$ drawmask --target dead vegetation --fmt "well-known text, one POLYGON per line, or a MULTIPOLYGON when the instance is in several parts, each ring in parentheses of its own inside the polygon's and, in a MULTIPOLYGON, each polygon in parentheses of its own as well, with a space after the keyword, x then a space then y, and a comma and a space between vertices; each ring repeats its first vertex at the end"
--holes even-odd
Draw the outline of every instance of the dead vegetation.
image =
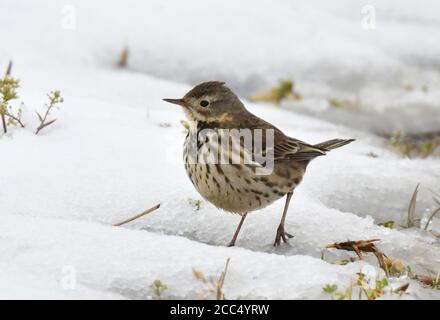
MULTIPOLYGON (((355 252, 359 259, 363 260, 363 253, 370 253, 374 254, 378 262, 379 267, 385 272, 386 278, 385 278, 388 282, 388 277, 397 277, 407 276, 411 279, 417 280, 425 286, 434 289, 440 289, 440 271, 437 276, 427 275, 419 275, 412 272, 411 267, 402 262, 401 260, 388 257, 387 255, 376 246, 375 242, 381 241, 378 239, 373 239, 371 240, 363 240, 340 242, 333 243, 326 246, 327 249, 335 249, 355 252)), ((369 300, 375 299, 383 294, 383 290, 373 291, 361 284, 361 289, 369 300)), ((343 294, 344 299, 351 296, 350 291, 346 290, 343 294)), ((409 285, 409 283, 398 290, 400 292, 405 292, 409 285)), ((328 287, 323 291, 328 292, 331 288, 328 287)), ((351 259, 346 262, 347 263, 355 261, 351 259)))
POLYGON ((440 290, 440 272, 438 272, 436 276, 430 275, 416 275, 415 278, 416 279, 420 282, 426 287, 440 290))
POLYGON ((201 292, 197 294, 198 299, 202 299, 202 300, 206 299, 211 295, 215 296, 216 300, 225 300, 225 295, 223 291, 223 288, 230 260, 230 258, 227 258, 224 269, 218 278, 212 277, 207 277, 200 271, 194 268, 192 270, 193 274, 195 278, 207 287, 201 292))
POLYGON ((434 209, 428 218, 426 223, 424 227, 424 230, 427 231, 429 226, 431 222, 434 218, 436 216, 440 213, 440 195, 434 192, 433 193, 433 200, 436 204, 438 207, 434 209))
POLYGON ((422 136, 405 136, 401 130, 395 130, 389 137, 389 142, 391 146, 404 156, 410 158, 425 158, 431 156, 440 156, 440 134, 434 134, 422 136))
POLYGON ((418 192, 420 184, 417 184, 417 185, 413 193, 410 201, 408 206, 407 221, 406 228, 410 228, 415 226, 416 224, 416 214, 415 214, 417 199, 418 192))
POLYGON ((269 102, 278 105, 284 100, 302 100, 302 95, 295 90, 295 85, 294 81, 290 80, 281 80, 278 85, 267 90, 264 90, 253 95, 249 99, 255 102, 269 102))
POLYGON ((343 99, 333 98, 328 101, 330 106, 334 108, 342 109, 352 111, 356 111, 360 109, 361 107, 359 100, 343 99))
MULTIPOLYGON (((408 206, 407 223, 403 228, 409 228, 419 226, 417 227, 422 228, 420 224, 421 220, 416 217, 416 211, 417 199, 419 188, 419 183, 415 189, 412 195, 408 206)), ((435 217, 440 214, 440 195, 432 191, 432 198, 435 205, 434 209, 430 213, 426 222, 423 228, 424 231, 428 231, 429 226, 435 217)), ((439 234, 432 234, 438 238, 439 234)))
POLYGON ((129 52, 129 51, 128 47, 125 47, 121 52, 119 56, 119 58, 117 62, 118 67, 122 68, 126 68, 128 64, 129 52))
POLYGON ((340 250, 352 251, 355 252, 359 259, 362 261, 363 257, 362 253, 373 253, 376 257, 378 261, 379 265, 385 272, 388 276, 388 269, 385 260, 386 257, 384 253, 378 249, 374 242, 380 241, 380 239, 374 239, 370 240, 360 240, 356 241, 336 242, 332 244, 327 245, 326 248, 328 249, 332 248, 340 250))
POLYGON ((126 219, 113 225, 114 226, 120 226, 135 220, 148 214, 156 210, 160 207, 160 204, 157 204, 157 205, 142 212, 126 219))
MULTIPOLYGON (((370 240, 363 240, 340 242, 333 243, 326 246, 327 249, 332 248, 339 250, 351 251, 356 253, 357 257, 362 261, 364 253, 370 253, 374 254, 378 262, 379 267, 384 270, 387 277, 396 277, 407 276, 412 279, 416 280, 424 286, 433 289, 440 289, 440 271, 435 275, 421 275, 413 273, 410 266, 406 265, 400 260, 388 257, 384 252, 380 250, 376 244, 380 239, 374 239, 370 240)), ((411 228, 420 225, 420 220, 416 216, 416 210, 417 198, 419 190, 419 183, 413 192, 408 206, 407 217, 407 222, 404 228, 411 228)), ((433 192, 433 197, 434 201, 438 207, 434 209, 427 220, 423 229, 428 231, 428 227, 432 220, 440 211, 440 195, 433 192)), ((368 289, 363 288, 362 290, 368 299, 379 297, 383 293, 375 291, 372 292, 368 289)), ((348 289, 338 295, 344 298, 351 297, 350 293, 352 289, 348 289)), ((385 221, 381 226, 392 228, 394 223, 393 221, 385 221)), ((342 265, 355 261, 352 257, 348 260, 343 260, 344 263, 338 263, 342 265)), ((399 290, 404 291, 408 288, 404 286, 399 290)), ((326 292, 332 288, 328 287, 326 288, 326 292)))

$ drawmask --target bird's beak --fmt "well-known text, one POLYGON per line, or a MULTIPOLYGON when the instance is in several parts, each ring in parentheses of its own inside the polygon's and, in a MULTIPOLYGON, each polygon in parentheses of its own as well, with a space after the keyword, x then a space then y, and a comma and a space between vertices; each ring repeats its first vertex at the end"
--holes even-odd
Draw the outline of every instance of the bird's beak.
POLYGON ((162 100, 165 101, 169 103, 176 104, 181 106, 185 106, 185 103, 183 99, 169 99, 166 98, 162 100))

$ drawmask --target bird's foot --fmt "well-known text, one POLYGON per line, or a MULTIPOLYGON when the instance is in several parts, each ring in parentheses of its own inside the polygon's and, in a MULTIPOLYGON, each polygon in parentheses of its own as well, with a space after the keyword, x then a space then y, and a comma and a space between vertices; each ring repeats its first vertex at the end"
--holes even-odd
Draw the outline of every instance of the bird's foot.
POLYGON ((281 244, 281 240, 283 240, 283 242, 287 243, 289 238, 293 238, 294 236, 286 232, 283 225, 279 225, 273 246, 278 246, 281 244))

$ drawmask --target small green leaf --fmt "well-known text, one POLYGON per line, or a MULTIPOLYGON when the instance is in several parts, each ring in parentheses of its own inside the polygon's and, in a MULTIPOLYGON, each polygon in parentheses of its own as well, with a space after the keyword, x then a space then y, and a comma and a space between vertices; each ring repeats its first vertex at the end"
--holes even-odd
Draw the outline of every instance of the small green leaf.
POLYGON ((391 220, 387 221, 377 224, 380 226, 381 226, 391 229, 393 228, 395 222, 391 220))
POLYGON ((189 198, 188 201, 190 204, 194 206, 196 211, 199 211, 201 207, 201 202, 202 204, 201 200, 198 199, 196 200, 189 198))
POLYGON ((326 293, 332 293, 336 291, 337 289, 337 285, 335 284, 327 284, 323 287, 323 291, 326 293))
POLYGON ((428 140, 423 142, 420 148, 423 153, 427 154, 431 154, 433 152, 434 146, 434 142, 432 140, 428 140))
POLYGON ((181 121, 180 119, 180 122, 185 129, 189 130, 190 126, 188 122, 182 119, 181 121))

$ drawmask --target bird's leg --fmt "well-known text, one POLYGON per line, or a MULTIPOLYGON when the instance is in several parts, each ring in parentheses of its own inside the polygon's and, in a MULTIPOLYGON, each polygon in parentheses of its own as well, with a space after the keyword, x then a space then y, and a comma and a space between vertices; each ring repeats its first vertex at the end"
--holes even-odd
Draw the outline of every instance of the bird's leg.
POLYGON ((283 214, 279 225, 277 231, 275 240, 273 245, 278 247, 281 243, 281 239, 285 242, 287 242, 287 238, 292 238, 293 236, 285 232, 284 228, 284 224, 288 209, 291 198, 293 194, 293 192, 289 192, 288 194, 287 192, 286 202, 284 208, 283 214))
POLYGON ((233 237, 229 243, 228 246, 229 247, 235 246, 235 243, 241 228, 245 219, 247 215, 247 213, 246 213, 242 215, 241 219, 237 228, 235 232, 233 237))

